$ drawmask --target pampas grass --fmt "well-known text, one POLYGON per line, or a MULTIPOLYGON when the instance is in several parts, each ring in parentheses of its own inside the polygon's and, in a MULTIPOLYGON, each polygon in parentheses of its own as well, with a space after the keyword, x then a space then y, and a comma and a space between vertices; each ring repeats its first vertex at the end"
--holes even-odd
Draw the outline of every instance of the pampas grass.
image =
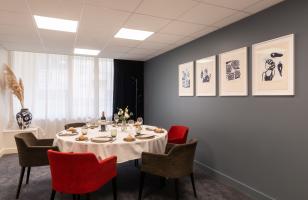
POLYGON ((11 68, 7 65, 5 65, 5 75, 7 83, 8 86, 11 91, 18 99, 20 103, 22 108, 24 108, 24 87, 23 83, 21 79, 20 78, 18 82, 14 73, 11 68))

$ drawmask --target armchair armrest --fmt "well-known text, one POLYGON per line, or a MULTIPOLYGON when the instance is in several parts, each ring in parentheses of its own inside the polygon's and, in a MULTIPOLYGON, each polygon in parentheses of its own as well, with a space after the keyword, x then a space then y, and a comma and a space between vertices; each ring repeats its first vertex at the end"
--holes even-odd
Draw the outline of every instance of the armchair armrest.
POLYGON ((59 151, 58 147, 56 146, 32 146, 28 147, 28 150, 32 152, 39 152, 46 151, 47 153, 47 150, 52 150, 59 151))
POLYGON ((143 152, 142 155, 142 162, 141 171, 164 177, 168 177, 168 173, 169 169, 168 170, 170 163, 170 159, 168 154, 156 154, 145 152, 143 152))
POLYGON ((165 151, 165 154, 168 154, 172 148, 176 146, 176 144, 171 143, 167 143, 165 151))
POLYGON ((98 161, 99 167, 100 169, 97 171, 101 171, 103 179, 105 179, 107 180, 112 178, 116 176, 117 174, 117 158, 116 156, 112 156, 102 160, 98 161), (103 174, 107 174, 107 176, 105 175, 103 174))
POLYGON ((38 146, 52 146, 53 145, 53 141, 55 140, 51 139, 38 139, 36 143, 38 146))

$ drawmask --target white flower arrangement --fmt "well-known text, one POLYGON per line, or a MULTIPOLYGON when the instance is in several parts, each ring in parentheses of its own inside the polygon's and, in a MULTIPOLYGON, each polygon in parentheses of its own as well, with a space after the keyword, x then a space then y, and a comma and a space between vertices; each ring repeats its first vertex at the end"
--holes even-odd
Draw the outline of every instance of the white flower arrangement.
POLYGON ((130 113, 128 107, 124 108, 126 109, 119 108, 118 111, 118 113, 117 113, 119 117, 119 118, 121 121, 125 121, 129 119, 133 114, 131 111, 130 113))

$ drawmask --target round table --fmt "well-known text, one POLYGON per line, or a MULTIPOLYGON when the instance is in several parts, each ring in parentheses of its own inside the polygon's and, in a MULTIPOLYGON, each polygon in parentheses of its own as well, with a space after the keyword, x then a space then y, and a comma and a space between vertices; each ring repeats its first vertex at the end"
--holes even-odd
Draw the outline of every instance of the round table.
POLYGON ((160 154, 165 152, 165 148, 167 143, 167 132, 164 128, 164 133, 156 133, 150 130, 146 130, 146 128, 156 128, 152 126, 143 125, 143 130, 142 128, 141 134, 152 134, 156 136, 151 139, 137 139, 132 142, 127 142, 123 140, 128 134, 135 135, 135 127, 128 127, 126 131, 123 132, 120 127, 117 127, 117 135, 115 140, 111 142, 100 143, 92 142, 90 138, 101 136, 111 136, 111 130, 116 128, 108 125, 105 132, 99 132, 100 128, 88 129, 87 137, 90 139, 87 141, 76 141, 76 139, 81 133, 81 129, 77 127, 77 130, 80 134, 72 136, 60 136, 57 133, 54 141, 54 145, 58 146, 61 152, 91 152, 95 154, 99 159, 104 159, 109 157, 113 155, 117 156, 117 162, 120 163, 141 158, 142 152, 158 153, 160 154))

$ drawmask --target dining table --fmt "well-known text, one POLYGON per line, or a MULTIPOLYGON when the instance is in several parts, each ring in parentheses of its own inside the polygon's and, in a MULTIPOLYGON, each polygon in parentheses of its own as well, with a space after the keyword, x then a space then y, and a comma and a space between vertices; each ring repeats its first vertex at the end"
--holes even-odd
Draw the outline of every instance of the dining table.
POLYGON ((80 153, 89 152, 94 153, 98 159, 105 159, 111 156, 117 156, 117 163, 121 163, 126 162, 132 160, 140 159, 142 152, 149 152, 151 153, 164 154, 168 139, 166 130, 161 128, 159 133, 155 131, 156 126, 145 125, 141 125, 142 129, 137 133, 137 129, 133 126, 127 126, 123 131, 123 127, 119 126, 110 125, 106 125, 106 130, 102 132, 98 126, 94 128, 88 128, 86 135, 84 135, 87 139, 83 141, 79 141, 79 137, 83 134, 82 131, 83 128, 76 128, 75 133, 70 133, 66 134, 68 130, 63 130, 56 134, 54 141, 54 145, 58 146, 59 150, 62 152, 76 152, 80 153), (110 138, 109 141, 96 140, 101 138, 110 138), (111 137, 112 133, 116 133, 116 137, 111 137), (127 138, 132 140, 126 140, 127 138))

